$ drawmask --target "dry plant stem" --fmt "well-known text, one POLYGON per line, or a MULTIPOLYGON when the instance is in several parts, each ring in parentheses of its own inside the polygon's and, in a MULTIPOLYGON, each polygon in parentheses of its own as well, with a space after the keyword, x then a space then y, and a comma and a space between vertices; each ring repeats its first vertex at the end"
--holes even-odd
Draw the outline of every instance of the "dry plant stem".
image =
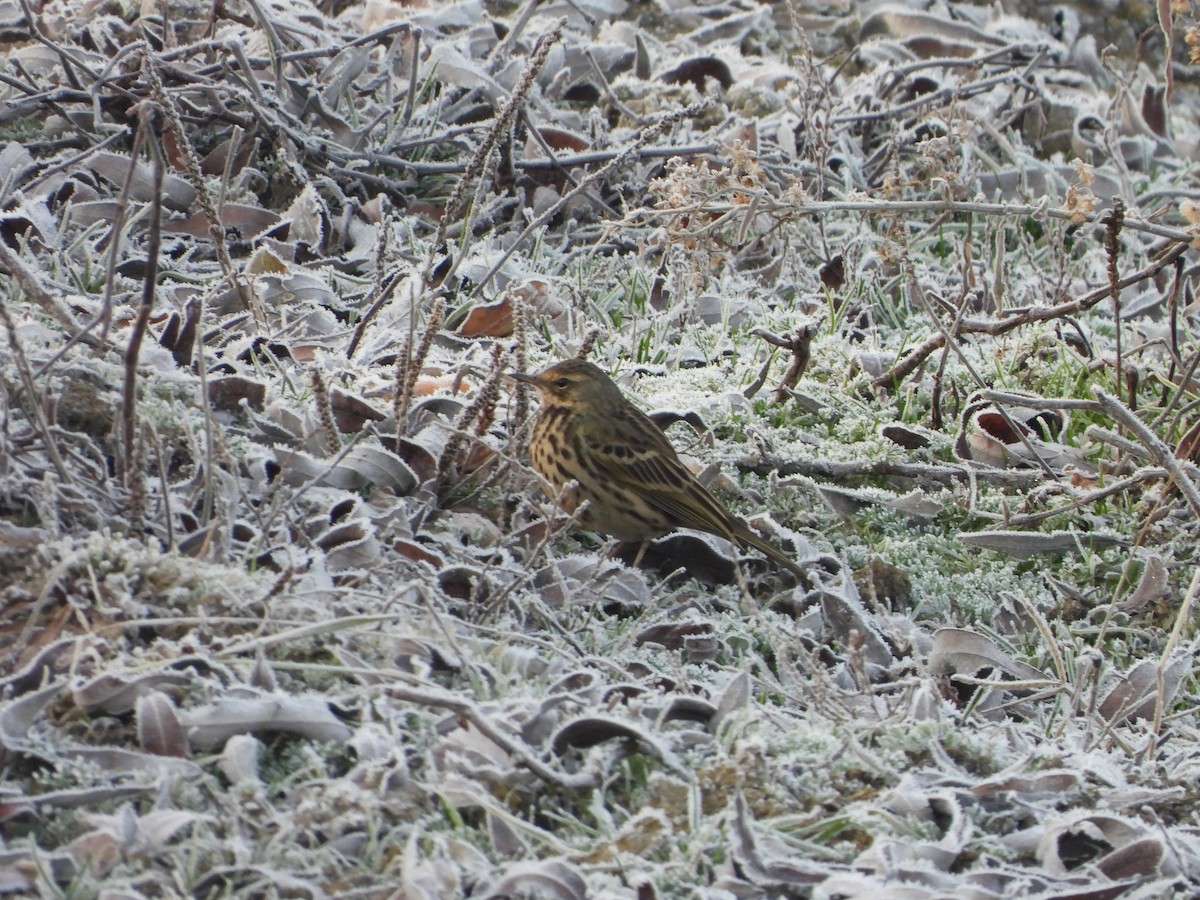
POLYGON ((941 89, 896 106, 874 112, 837 116, 830 123, 832 127, 871 122, 881 122, 907 114, 918 109, 927 108, 965 99, 980 93, 985 93, 1003 85, 1018 84, 1036 93, 1038 89, 1021 75, 1007 74, 986 78, 973 82, 941 89))
POLYGON ((282 59, 284 52, 284 46, 275 27, 274 22, 257 0, 247 0, 247 4, 253 12, 267 39, 270 63, 275 80, 275 87, 278 94, 278 102, 283 103, 290 99, 291 92, 287 86, 287 82, 282 70, 282 59))
MULTIPOLYGON (((247 76, 243 79, 236 79, 256 102, 249 104, 255 115, 264 126, 268 126, 268 122, 264 118, 263 110, 271 108, 271 103, 265 95, 250 63, 246 58, 240 42, 230 42, 229 48, 224 48, 237 62, 240 68, 247 76)), ((269 60, 266 65, 271 65, 269 60)), ((232 71, 231 77, 235 75, 232 71)))
POLYGON ((244 284, 231 259, 220 217, 200 168, 199 161, 184 128, 175 105, 165 90, 157 70, 157 62, 152 55, 148 46, 144 46, 144 70, 150 89, 150 95, 161 107, 166 119, 166 124, 175 139, 188 181, 196 193, 195 203, 204 217, 221 267, 243 309, 250 311, 261 327, 266 321, 265 313, 248 286, 244 284))
POLYGON ((320 486, 328 475, 357 445, 359 441, 370 435, 374 436, 370 429, 365 429, 352 435, 346 443, 335 456, 329 459, 327 468, 299 487, 287 500, 287 504, 294 507, 298 505, 300 500, 305 496, 310 489, 320 486))
POLYGON ((336 455, 341 448, 335 420, 333 415, 331 399, 325 380, 319 369, 312 368, 310 375, 317 412, 321 423, 326 453, 330 455, 336 455))
MULTIPOLYGON (((625 118, 638 125, 645 124, 646 118, 630 110, 613 91, 610 83, 595 58, 592 48, 588 47, 584 52, 593 74, 598 81, 605 95, 607 102, 625 118)), ((546 155, 553 157, 552 152, 546 155)))
POLYGON ((1200 518, 1200 490, 1190 474, 1196 467, 1177 458, 1172 450, 1158 438, 1156 434, 1120 401, 1097 388, 1093 391, 1104 412, 1126 428, 1139 439, 1154 461, 1169 473, 1171 483, 1178 488, 1196 517, 1200 518))
POLYGON ((405 355, 398 358, 397 364, 402 383, 399 387, 395 408, 395 415, 399 436, 404 434, 402 424, 407 415, 418 379, 444 315, 446 298, 439 296, 435 301, 427 319, 423 333, 415 354, 411 353, 414 324, 412 317, 416 310, 410 311, 410 333, 405 345, 405 355))
MULTIPOLYGON (((1110 296, 1110 287, 1106 285, 1089 293, 1078 299, 1052 306, 1027 308, 1002 319, 963 319, 958 334, 980 333, 998 337, 1024 325, 1071 316, 1095 305, 1110 296)), ((872 382, 875 388, 888 389, 898 384, 922 364, 927 357, 944 346, 946 336, 939 332, 914 349, 898 364, 872 382)), ((1117 285, 1122 289, 1151 277, 1188 250, 1189 244, 1181 243, 1173 246, 1163 258, 1120 280, 1117 285)))
MULTIPOLYGON (((539 38, 517 84, 504 106, 492 122, 447 201, 434 239, 431 243, 422 280, 427 290, 437 254, 446 240, 447 228, 458 220, 469 185, 482 174, 502 135, 506 134, 527 94, 532 88, 536 75, 544 65, 551 48, 561 40, 566 20, 561 18, 552 30, 539 38)), ((463 222, 462 232, 465 238, 471 229, 463 222)))
POLYGON ((600 784, 599 776, 593 772, 574 774, 565 773, 542 762, 526 745, 495 726, 489 718, 479 712, 473 703, 435 688, 417 689, 395 684, 386 687, 390 696, 419 705, 447 710, 464 719, 483 735, 515 758, 526 768, 538 777, 565 790, 591 790, 600 784))
POLYGON ((406 129, 410 124, 415 106, 420 59, 420 47, 423 31, 421 27, 412 27, 410 33, 412 45, 408 87, 404 106, 399 124, 401 129, 406 129))
POLYGON ((1200 363, 1200 348, 1196 349, 1187 363, 1177 381, 1173 394, 1153 422, 1154 427, 1160 426, 1174 411, 1187 391, 1200 363))
POLYGON ((395 431, 398 439, 406 434, 405 420, 411 399, 411 387, 409 383, 409 366, 412 357, 410 340, 406 339, 401 350, 397 354, 395 368, 395 383, 392 413, 395 431))
MULTIPOLYGON (((0 266, 16 285, 45 312, 68 329, 72 335, 80 335, 78 339, 95 347, 104 347, 103 341, 86 335, 87 328, 82 328, 70 313, 60 305, 57 299, 48 291, 43 288, 34 272, 27 267, 23 261, 6 242, 0 240, 0 266)), ((38 374, 44 371, 44 366, 38 374)))
MULTIPOLYGON (((1109 213, 1101 211, 1085 217, 1078 212, 1049 206, 1048 201, 1038 204, 1012 204, 941 199, 917 200, 892 200, 878 199, 866 200, 794 201, 790 199, 766 197, 760 210, 785 220, 800 216, 821 217, 834 212, 848 212, 903 217, 916 213, 974 214, 984 217, 1031 217, 1035 219, 1051 218, 1078 225, 1103 223, 1109 213)), ((1197 236, 1192 232, 1143 220, 1125 218, 1123 229, 1148 234, 1189 245, 1197 236)), ((677 208, 659 208, 654 211, 656 216, 740 213, 745 204, 723 203, 698 204, 677 208)), ((1172 248, 1159 258, 1159 262, 1170 263, 1183 251, 1172 248)), ((1109 296, 1106 286, 1104 296, 1109 296)))
POLYGON ((140 349, 147 330, 156 295, 156 285, 162 234, 161 230, 162 210, 161 199, 165 165, 159 138, 164 110, 156 103, 144 100, 138 107, 138 129, 134 145, 134 160, 140 144, 148 148, 152 161, 152 184, 154 200, 150 203, 146 245, 146 269, 143 279, 142 297, 132 326, 125 356, 121 411, 124 464, 123 478, 130 495, 129 503, 131 526, 134 531, 140 530, 145 510, 145 485, 141 468, 141 442, 137 433, 137 401, 136 378, 140 349))
POLYGON ((1036 524, 1049 518, 1087 507, 1109 497, 1132 489, 1144 483, 1157 481, 1165 477, 1167 473, 1163 468, 1145 468, 1128 477, 1112 483, 1103 488, 1091 492, 1064 505, 1034 513, 1012 516, 1003 522, 984 530, 1023 528, 1036 524))
POLYGON ((457 420, 453 425, 451 436, 445 445, 438 461, 438 471, 441 478, 446 479, 452 474, 459 461, 462 449, 467 437, 467 432, 473 423, 477 423, 476 436, 480 435, 490 424, 489 410, 494 411, 495 403, 499 396, 504 350, 500 344, 494 344, 491 364, 483 383, 479 388, 473 401, 461 411, 457 420))
MULTIPOLYGON (((23 387, 28 412, 33 418, 42 437, 47 455, 59 478, 63 482, 70 484, 73 480, 61 457, 45 416, 41 395, 37 387, 26 357, 14 322, 9 314, 7 306, 0 298, 0 322, 5 328, 7 334, 9 348, 23 387)), ((7 251, 6 245, 0 240, 0 247, 7 251)))
POLYGON ((899 463, 885 460, 861 462, 846 462, 816 459, 785 461, 776 456, 768 455, 741 460, 735 464, 739 469, 761 475, 776 474, 782 477, 798 476, 831 481, 839 481, 860 477, 899 477, 931 480, 937 483, 951 483, 961 481, 978 481, 1018 488, 1030 488, 1045 482, 1045 475, 1038 471, 977 469, 963 466, 899 463))
POLYGON ((212 521, 215 499, 213 461, 216 457, 216 425, 212 406, 209 400, 209 389, 207 365, 205 358, 205 320, 207 307, 206 294, 198 295, 196 336, 192 363, 197 374, 200 402, 200 409, 203 417, 205 444, 204 458, 206 462, 203 468, 203 487, 204 493, 200 522, 206 526, 212 521))
MULTIPOLYGON (((515 372, 528 372, 529 312, 524 301, 514 294, 513 313, 513 343, 512 354, 515 372)), ((522 381, 515 381, 514 395, 509 407, 509 433, 514 455, 520 457, 524 455, 524 446, 517 442, 518 435, 528 434, 525 428, 529 414, 529 385, 522 381)))
POLYGON ((471 297, 476 299, 513 254, 522 247, 528 238, 560 212, 563 207, 586 189, 590 184, 607 176, 612 170, 617 168, 644 146, 659 136, 668 126, 696 115, 709 106, 706 100, 664 115, 645 129, 634 142, 606 165, 588 174, 576 188, 560 197, 554 204, 526 226, 486 275, 482 277, 472 290, 471 297))
MULTIPOLYGON (((494 74, 510 55, 510 49, 516 42, 524 31, 537 9, 541 4, 541 0, 527 0, 521 11, 502 40, 495 46, 491 52, 487 70, 489 74, 494 74)), ((561 24, 566 24, 564 20, 561 24)))
POLYGON ((979 396, 993 403, 1017 405, 1039 410, 1053 410, 1057 409, 1080 410, 1095 412, 1101 411, 1101 407, 1096 401, 1076 398, 1033 397, 996 390, 985 390, 980 392, 979 396))
MULTIPOLYGON (((806 370, 811 360, 811 341, 817 330, 816 324, 809 323, 797 327, 790 337, 783 337, 761 328, 754 329, 751 334, 778 348, 787 350, 791 355, 789 367, 775 391, 774 402, 781 403, 786 399, 806 370)), ((770 362, 770 356, 755 385, 743 392, 746 397, 753 397, 762 386, 765 381, 770 362)))
MULTIPOLYGON (((1124 364, 1122 341, 1121 312, 1118 261, 1120 233, 1125 214, 1123 201, 1119 197, 1114 199, 1114 206, 1111 214, 1105 221, 1106 226, 1105 243, 1108 277, 1113 309, 1114 338, 1116 358, 1115 381, 1117 393, 1121 392, 1124 386, 1124 364)), ((1132 401, 1137 398, 1131 397, 1130 408, 1137 406, 1132 401)))
POLYGON ((78 171, 84 161, 114 144, 127 140, 128 134, 124 131, 118 131, 113 134, 94 144, 90 144, 87 148, 55 165, 40 170, 36 177, 25 183, 23 190, 32 195, 37 193, 36 189, 60 173, 78 171))
POLYGON ((584 359, 589 356, 602 331, 597 327, 593 325, 587 332, 582 340, 578 351, 576 355, 579 358, 584 359))
MULTIPOLYGON (((35 15, 28 0, 19 0, 30 35, 35 41, 42 44, 52 50, 64 62, 64 71, 71 80, 77 84, 76 80, 72 71, 72 67, 88 75, 94 84, 101 82, 101 75, 70 52, 46 36, 42 30, 38 19, 35 15)), ((132 101, 138 99, 122 89, 126 98, 132 101)))
POLYGON ((1086 440, 1109 445, 1117 449, 1119 453, 1127 455, 1147 462, 1151 457, 1145 448, 1135 442, 1130 440, 1120 433, 1093 424, 1086 428, 1084 434, 1086 440))
MULTIPOLYGON (((112 317, 112 299, 114 286, 118 281, 116 267, 129 208, 130 196, 137 170, 137 162, 141 147, 145 137, 140 128, 135 137, 132 152, 120 193, 117 199, 116 210, 109 232, 109 249, 105 263, 105 281, 101 309, 95 320, 101 325, 100 339, 106 338, 112 317)), ((162 203, 157 193, 154 202, 162 203)), ((93 327, 95 323, 90 323, 86 329, 93 327)))
POLYGON ((1168 297, 1169 323, 1169 343, 1172 355, 1175 360, 1182 359, 1179 345, 1179 331, 1178 327, 1179 301, 1182 291, 1182 285, 1184 268, 1182 259, 1178 258, 1175 262, 1175 272, 1170 293, 1168 297))
MULTIPOLYGON (((625 155, 625 151, 615 150, 562 154, 550 158, 537 158, 512 161, 514 169, 525 172, 556 171, 567 168, 581 167, 610 162, 625 155)), ((415 163, 407 158, 375 153, 347 156, 347 161, 360 158, 371 163, 405 170, 413 178, 465 173, 468 165, 460 162, 434 163, 415 163)), ((720 148, 716 143, 676 146, 643 147, 631 158, 637 161, 676 157, 687 158, 715 153, 720 148)), ((354 170, 331 168, 330 171, 352 176, 365 174, 354 170)), ((408 144, 415 146, 436 142, 429 140, 408 144)), ((381 179, 381 183, 391 183, 381 179)))
POLYGON ((1165 709, 1165 675, 1179 642, 1186 623, 1190 622, 1197 595, 1200 590, 1200 567, 1196 567, 1187 594, 1176 616, 1173 628, 1156 667, 1156 692, 1154 713, 1149 742, 1146 753, 1148 758, 1153 758, 1161 730, 1165 709))
MULTIPOLYGON (((549 159, 557 159, 557 154, 549 145, 532 119, 527 110, 522 109, 520 115, 528 133, 539 146, 549 159)), ((592 204, 614 218, 619 214, 597 194, 585 190, 584 194, 592 204)), ((565 166, 558 169, 565 180, 574 188, 580 188, 578 180, 565 166)))
POLYGON ((346 354, 347 360, 353 358, 368 326, 392 297, 402 278, 399 272, 394 272, 383 281, 375 298, 356 326, 354 333, 347 347, 346 354))
MULTIPOLYGON (((508 131, 522 102, 532 88, 536 74, 544 65, 550 50, 561 39, 566 20, 561 18, 554 29, 539 38, 518 83, 505 105, 492 123, 447 202, 423 267, 420 280, 424 293, 429 291, 437 257, 445 243, 450 223, 456 223, 470 183, 483 173, 501 136, 508 131)), ((415 354, 413 352, 416 328, 415 316, 417 304, 415 297, 410 311, 408 340, 405 346, 402 383, 398 387, 395 415, 398 427, 407 414, 415 384, 444 315, 445 299, 439 296, 430 313, 415 354)), ((447 276, 454 271, 463 255, 461 250, 452 260, 447 276)), ((461 231, 465 243, 470 237, 470 224, 463 221, 461 231)))
POLYGON ((153 449, 155 466, 158 476, 163 507, 163 515, 166 537, 166 548, 169 553, 174 553, 176 548, 171 501, 172 495, 160 438, 156 430, 152 430, 150 443, 153 449))

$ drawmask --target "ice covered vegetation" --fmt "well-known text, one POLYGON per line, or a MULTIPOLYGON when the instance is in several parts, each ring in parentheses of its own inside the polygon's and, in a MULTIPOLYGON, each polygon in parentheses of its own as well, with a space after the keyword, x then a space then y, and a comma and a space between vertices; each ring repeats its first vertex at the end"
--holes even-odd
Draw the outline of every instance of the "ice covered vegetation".
POLYGON ((1194 3, 760 0, 0 0, 0 896, 100 898, 707 898, 1147 898, 1200 896, 1200 714, 1197 710, 1200 464, 1200 25, 1194 3), (705 533, 681 530, 635 546, 580 527, 528 462, 538 395, 517 378, 576 355, 596 363, 663 431, 697 479, 795 567, 705 533))

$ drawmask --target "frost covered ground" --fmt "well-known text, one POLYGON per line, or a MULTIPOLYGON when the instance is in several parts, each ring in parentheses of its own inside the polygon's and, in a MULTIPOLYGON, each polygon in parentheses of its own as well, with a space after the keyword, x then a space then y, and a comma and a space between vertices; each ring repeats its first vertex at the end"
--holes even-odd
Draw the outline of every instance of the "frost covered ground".
POLYGON ((83 897, 1157 897, 1200 893, 1195 595, 1200 504, 1196 276, 1196 18, 1188 4, 767 3, 705 0, 320 4, 263 2, 0 3, 0 860, 0 894, 83 897), (679 533, 637 552, 569 527, 524 461, 534 400, 502 376, 586 352, 656 417, 712 490, 805 566, 807 583, 707 536, 679 533))

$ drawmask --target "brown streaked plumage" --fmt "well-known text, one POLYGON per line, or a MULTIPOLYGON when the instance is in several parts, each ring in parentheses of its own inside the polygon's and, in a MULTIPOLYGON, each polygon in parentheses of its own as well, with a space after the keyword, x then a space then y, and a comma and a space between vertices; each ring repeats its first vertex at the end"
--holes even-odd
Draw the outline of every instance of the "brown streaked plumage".
POLYGON ((806 581, 802 568, 724 507, 681 462, 673 446, 654 422, 625 397, 618 386, 598 366, 581 359, 569 359, 551 366, 536 375, 513 373, 512 377, 536 387, 542 402, 530 438, 530 456, 533 467, 560 491, 571 480, 578 483, 561 498, 567 512, 574 512, 582 500, 590 501, 580 517, 582 526, 629 541, 647 541, 679 528, 689 528, 717 535, 743 547, 753 547, 806 581))

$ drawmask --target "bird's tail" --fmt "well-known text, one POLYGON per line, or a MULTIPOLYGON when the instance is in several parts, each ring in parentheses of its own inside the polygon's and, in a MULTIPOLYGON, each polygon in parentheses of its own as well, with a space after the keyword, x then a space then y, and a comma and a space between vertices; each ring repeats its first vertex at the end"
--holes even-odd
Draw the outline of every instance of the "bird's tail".
POLYGON ((742 523, 734 535, 742 547, 752 547, 758 550, 772 560, 796 575, 801 585, 811 586, 811 579, 807 572, 796 562, 776 546, 760 536, 747 525, 742 523))

